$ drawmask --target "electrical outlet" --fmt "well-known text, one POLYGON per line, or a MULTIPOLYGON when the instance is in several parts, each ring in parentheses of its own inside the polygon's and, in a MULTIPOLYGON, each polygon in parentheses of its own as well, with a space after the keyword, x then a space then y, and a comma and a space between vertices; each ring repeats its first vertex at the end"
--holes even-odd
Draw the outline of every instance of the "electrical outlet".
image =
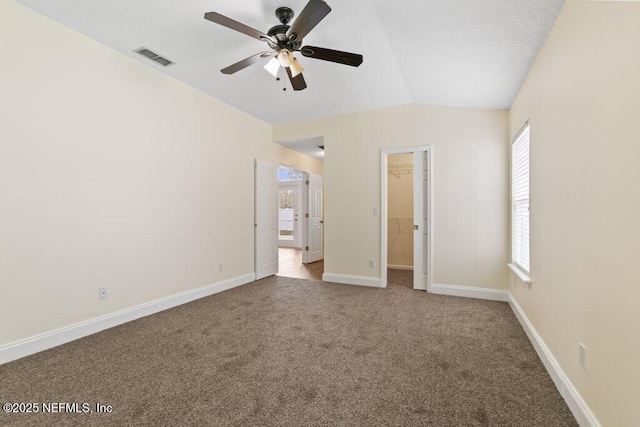
POLYGON ((585 345, 581 343, 579 343, 579 357, 580 365, 584 368, 586 369, 586 350, 587 350, 585 345))
POLYGON ((100 287, 99 290, 99 300, 102 300, 108 298, 108 287, 104 286, 106 287, 100 287))
POLYGON ((374 268, 376 263, 375 260, 376 259, 370 259, 369 262, 369 267, 374 268))
POLYGON ((219 263, 218 267, 218 271, 223 271, 223 264, 221 263, 219 263))

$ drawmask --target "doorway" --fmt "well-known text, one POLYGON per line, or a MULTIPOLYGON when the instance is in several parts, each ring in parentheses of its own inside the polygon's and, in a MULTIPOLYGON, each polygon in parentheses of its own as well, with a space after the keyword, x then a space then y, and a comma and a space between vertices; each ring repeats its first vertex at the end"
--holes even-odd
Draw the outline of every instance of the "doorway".
POLYGON ((323 176, 301 171, 284 165, 256 160, 256 279, 275 275, 321 281, 323 270, 324 249, 323 192, 323 176))
POLYGON ((323 192, 322 176, 294 169, 287 166, 281 165, 278 172, 279 190, 279 216, 280 220, 279 247, 279 261, 278 276, 300 278, 311 280, 321 280, 324 268, 323 263, 324 254, 323 245, 322 190, 323 192))
POLYGON ((300 219, 302 214, 302 192, 304 173, 295 169, 279 166, 278 171, 278 247, 301 248, 301 223, 300 219))
POLYGON ((414 253, 414 222, 413 189, 414 185, 413 178, 413 154, 389 154, 387 160, 387 265, 387 286, 393 285, 413 287, 414 253))
POLYGON ((430 290, 432 273, 431 190, 431 147, 416 147, 412 148, 382 150, 381 161, 382 206, 381 213, 381 277, 382 285, 393 284, 404 284, 418 290, 430 290))

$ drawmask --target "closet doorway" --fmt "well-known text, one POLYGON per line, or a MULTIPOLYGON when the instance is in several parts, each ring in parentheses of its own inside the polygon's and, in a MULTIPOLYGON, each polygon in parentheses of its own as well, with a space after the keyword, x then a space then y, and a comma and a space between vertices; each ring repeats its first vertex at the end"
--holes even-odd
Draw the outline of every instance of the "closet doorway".
POLYGON ((431 220, 431 147, 415 147, 414 148, 382 150, 381 163, 382 204, 381 208, 381 284, 386 287, 389 277, 393 283, 404 284, 418 290, 431 290, 432 243, 431 220))
POLYGON ((388 156, 387 165, 388 178, 387 185, 387 221, 388 225, 387 232, 387 269, 413 271, 414 259, 413 260, 414 238, 413 199, 413 154, 393 154, 388 156))

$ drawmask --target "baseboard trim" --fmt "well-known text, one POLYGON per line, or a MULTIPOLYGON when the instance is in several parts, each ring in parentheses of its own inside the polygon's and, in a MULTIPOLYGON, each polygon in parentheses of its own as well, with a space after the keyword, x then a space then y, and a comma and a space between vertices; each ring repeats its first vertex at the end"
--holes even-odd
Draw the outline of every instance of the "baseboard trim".
POLYGON ((536 351, 561 395, 564 399, 580 426, 600 427, 601 425, 591 410, 573 384, 568 378, 548 347, 533 326, 526 315, 513 296, 509 292, 509 304, 526 333, 536 351))
POLYGON ((361 276, 346 275, 340 274, 328 273, 324 272, 322 276, 322 280, 326 282, 354 285, 372 287, 383 288, 382 283, 380 278, 361 276))
MULTIPOLYGON (((220 282, 180 293, 112 313, 4 345, 0 347, 0 365, 31 355, 101 331, 205 297, 255 281, 255 274, 251 273, 220 282)), ((535 329, 513 296, 507 291, 455 285, 432 284, 431 293, 437 294, 508 302, 557 388, 567 404, 580 426, 601 427, 600 423, 575 387, 567 377, 550 350, 535 329)), ((382 288, 381 278, 324 273, 322 277, 323 281, 344 284, 382 288)))
POLYGON ((387 267, 388 269, 405 270, 412 271, 414 270, 413 266, 400 265, 388 264, 387 267))
POLYGON ((255 281, 255 272, 230 279, 149 302, 91 319, 1 346, 0 347, 0 365, 33 354, 58 346, 83 337, 165 310, 242 285, 255 281))
POLYGON ((435 294, 453 296, 472 298, 495 301, 508 302, 509 300, 509 293, 505 290, 483 288, 464 286, 441 284, 432 284, 429 292, 435 294))

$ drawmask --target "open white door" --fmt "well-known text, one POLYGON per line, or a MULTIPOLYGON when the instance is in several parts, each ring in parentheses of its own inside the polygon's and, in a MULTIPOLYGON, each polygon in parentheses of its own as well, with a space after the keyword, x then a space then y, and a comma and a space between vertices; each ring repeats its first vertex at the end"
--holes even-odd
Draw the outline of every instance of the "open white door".
POLYGON ((255 264, 256 280, 277 274, 278 270, 278 191, 277 164, 256 159, 255 171, 255 264))
POLYGON ((429 272, 429 226, 428 222, 429 206, 429 173, 428 169, 429 165, 429 151, 419 151, 413 153, 414 205, 414 256, 413 285, 414 289, 423 290, 428 290, 429 272))
POLYGON ((307 234, 306 245, 303 252, 303 263, 311 263, 324 259, 323 240, 323 177, 309 172, 307 181, 308 185, 307 213, 305 216, 307 220, 307 234))

